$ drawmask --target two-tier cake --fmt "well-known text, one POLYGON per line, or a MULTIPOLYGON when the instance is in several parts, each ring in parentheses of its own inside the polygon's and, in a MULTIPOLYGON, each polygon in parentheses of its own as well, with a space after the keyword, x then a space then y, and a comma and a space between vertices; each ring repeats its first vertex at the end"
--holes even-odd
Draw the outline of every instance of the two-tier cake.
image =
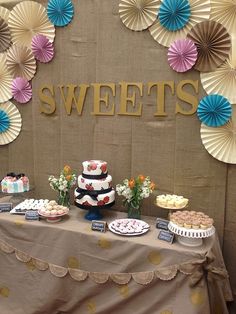
POLYGON ((29 191, 29 180, 27 176, 24 176, 26 175, 22 173, 17 175, 14 173, 8 173, 6 177, 4 177, 1 181, 1 188, 2 192, 7 193, 20 193, 29 191))
MULTIPOLYGON (((83 168, 83 174, 78 176, 78 187, 75 191, 75 203, 79 208, 86 209, 95 213, 96 208, 98 210, 103 208, 110 207, 114 205, 115 199, 115 192, 112 186, 112 176, 108 174, 107 166, 107 162, 99 160, 91 160, 82 162, 83 168)), ((88 220, 94 219, 94 215, 85 215, 88 220)))

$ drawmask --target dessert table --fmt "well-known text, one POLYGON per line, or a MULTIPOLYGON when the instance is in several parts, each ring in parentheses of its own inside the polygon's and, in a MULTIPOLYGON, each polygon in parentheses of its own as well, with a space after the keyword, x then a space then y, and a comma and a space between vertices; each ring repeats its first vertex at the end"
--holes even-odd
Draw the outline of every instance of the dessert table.
MULTIPOLYGON (((134 314, 166 314, 227 313, 226 301, 232 301, 232 295, 218 240, 216 235, 204 240, 203 246, 192 248, 183 246, 176 242, 172 244, 159 240, 154 217, 141 217, 151 226, 150 231, 141 236, 131 237, 120 236, 108 231, 104 233, 91 230, 91 223, 84 219, 84 211, 72 206, 69 215, 64 217, 62 221, 57 223, 49 223, 44 220, 32 222, 25 221, 24 216, 12 215, 8 213, 0 213, 0 312, 6 314, 33 314, 46 313, 55 314, 59 313, 80 314, 134 314)), ((115 219, 126 217, 125 213, 106 210, 104 218, 108 223, 115 219)))

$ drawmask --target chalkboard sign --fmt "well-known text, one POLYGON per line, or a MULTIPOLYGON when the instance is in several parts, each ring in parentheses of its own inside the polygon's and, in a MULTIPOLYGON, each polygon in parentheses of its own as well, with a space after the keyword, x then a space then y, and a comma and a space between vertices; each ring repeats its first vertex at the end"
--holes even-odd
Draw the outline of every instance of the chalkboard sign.
POLYGON ((159 233, 158 238, 160 240, 165 241, 171 244, 173 243, 174 238, 174 234, 168 231, 161 230, 159 233))
POLYGON ((10 212, 12 209, 12 205, 13 207, 12 203, 0 203, 0 212, 10 212))
POLYGON ((156 228, 165 230, 169 230, 168 227, 169 221, 164 219, 158 218, 157 217, 156 224, 156 228))
POLYGON ((94 231, 106 232, 107 228, 107 223, 104 221, 102 221, 92 220, 91 229, 94 231))
POLYGON ((25 220, 31 221, 35 221, 39 220, 39 215, 37 211, 29 210, 27 212, 26 210, 25 216, 25 220))

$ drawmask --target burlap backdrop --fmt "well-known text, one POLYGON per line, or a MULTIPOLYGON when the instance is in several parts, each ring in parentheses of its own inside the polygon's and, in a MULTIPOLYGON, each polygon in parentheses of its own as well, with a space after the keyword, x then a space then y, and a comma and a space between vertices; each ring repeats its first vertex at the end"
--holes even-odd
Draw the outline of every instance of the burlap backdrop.
MULTIPOLYGON (((70 164, 79 174, 82 170, 81 162, 88 159, 102 159, 107 161, 114 186, 122 180, 139 174, 150 175, 157 185, 157 193, 173 192, 188 197, 190 201, 189 209, 203 211, 213 217, 223 246, 226 263, 231 274, 231 280, 236 287, 236 275, 234 269, 234 263, 236 259, 236 245, 233 232, 236 220, 236 216, 233 212, 236 201, 234 187, 236 183, 236 167, 218 161, 209 155, 201 143, 200 134, 200 123, 196 115, 186 116, 175 114, 176 92, 173 96, 167 88, 166 97, 166 111, 169 115, 165 118, 153 117, 156 110, 156 92, 147 95, 147 82, 174 80, 176 85, 179 81, 187 79, 200 80, 199 73, 193 70, 185 74, 178 74, 171 70, 167 62, 167 49, 155 42, 148 31, 134 32, 126 28, 121 22, 118 12, 119 0, 74 0, 75 14, 72 23, 65 28, 56 28, 55 50, 56 54, 54 60, 48 64, 38 64, 37 73, 33 81, 33 100, 25 105, 16 104, 22 114, 23 122, 22 131, 17 139, 9 145, 0 147, 0 177, 4 176, 9 171, 26 172, 35 188, 35 196, 41 198, 55 198, 56 194, 50 190, 47 177, 51 174, 57 175, 64 164, 70 164), (93 88, 89 89, 81 117, 74 108, 71 115, 67 116, 57 85, 103 82, 116 83, 116 98, 110 95, 111 103, 115 101, 116 113, 119 109, 119 81, 144 82, 143 111, 141 117, 121 116, 95 116, 91 114, 93 110, 93 88), (37 90, 44 84, 51 84, 55 86, 56 112, 50 116, 39 113, 40 103, 37 90)), ((154 206, 155 195, 144 202, 143 211, 146 215, 165 216, 166 213, 154 206)), ((0 3, 9 8, 19 1, 11 1, 5 0, 0 3)), ((115 209, 123 210, 121 199, 117 198, 115 209)), ((200 83, 199 98, 205 95, 200 83)), ((47 1, 37 1, 45 5, 47 1)))

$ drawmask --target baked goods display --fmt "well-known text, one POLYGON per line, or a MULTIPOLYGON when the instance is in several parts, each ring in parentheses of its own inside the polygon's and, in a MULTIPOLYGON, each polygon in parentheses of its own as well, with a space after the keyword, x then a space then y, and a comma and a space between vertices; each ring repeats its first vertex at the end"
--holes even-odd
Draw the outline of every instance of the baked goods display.
POLYGON ((201 212, 191 211, 177 211, 177 212, 170 214, 170 221, 180 227, 182 227, 188 229, 201 229, 205 230, 210 228, 212 227, 214 222, 212 218, 211 218, 207 215, 201 212))
POLYGON ((107 166, 107 162, 99 160, 90 160, 82 162, 83 169, 83 173, 78 176, 78 188, 75 189, 75 203, 79 208, 86 209, 98 209, 103 208, 110 207, 114 205, 115 199, 115 192, 112 186, 112 177, 108 173, 107 166))
POLYGON ((109 230, 117 234, 127 236, 131 236, 140 235, 145 233, 149 230, 150 226, 145 222, 141 220, 132 219, 126 218, 128 219, 119 219, 114 221, 109 224, 109 230))
POLYGON ((204 238, 211 237, 215 233, 215 229, 213 225, 214 221, 207 215, 201 212, 192 211, 188 211, 184 210, 185 211, 178 211, 174 213, 170 214, 170 221, 168 225, 168 229, 177 236, 177 241, 181 244, 186 246, 193 247, 202 246, 204 238))
POLYGON ((39 212, 39 214, 46 217, 50 217, 64 215, 68 213, 69 211, 70 210, 66 207, 58 204, 56 201, 52 200, 45 205, 45 206, 40 208, 38 212, 39 212))
POLYGON ((184 196, 180 196, 173 194, 161 194, 163 195, 158 195, 156 198, 156 202, 157 206, 164 208, 171 209, 178 209, 183 208, 187 206, 189 200, 188 199, 183 197, 184 196))
POLYGON ((23 214, 28 210, 33 210, 37 211, 43 207, 44 207, 48 204, 49 200, 47 199, 38 199, 40 200, 32 199, 25 199, 24 201, 20 203, 16 206, 15 206, 11 212, 12 213, 18 213, 16 214, 23 213, 23 214))
POLYGON ((62 217, 68 214, 69 212, 69 208, 66 207, 58 204, 56 201, 52 200, 50 200, 47 205, 38 210, 39 215, 47 219, 46 220, 46 221, 52 223, 61 221, 62 217))
POLYGON ((20 193, 29 191, 29 180, 27 176, 24 176, 26 175, 22 173, 17 175, 16 174, 12 172, 13 173, 8 173, 6 177, 4 177, 1 181, 1 189, 3 193, 20 193))

